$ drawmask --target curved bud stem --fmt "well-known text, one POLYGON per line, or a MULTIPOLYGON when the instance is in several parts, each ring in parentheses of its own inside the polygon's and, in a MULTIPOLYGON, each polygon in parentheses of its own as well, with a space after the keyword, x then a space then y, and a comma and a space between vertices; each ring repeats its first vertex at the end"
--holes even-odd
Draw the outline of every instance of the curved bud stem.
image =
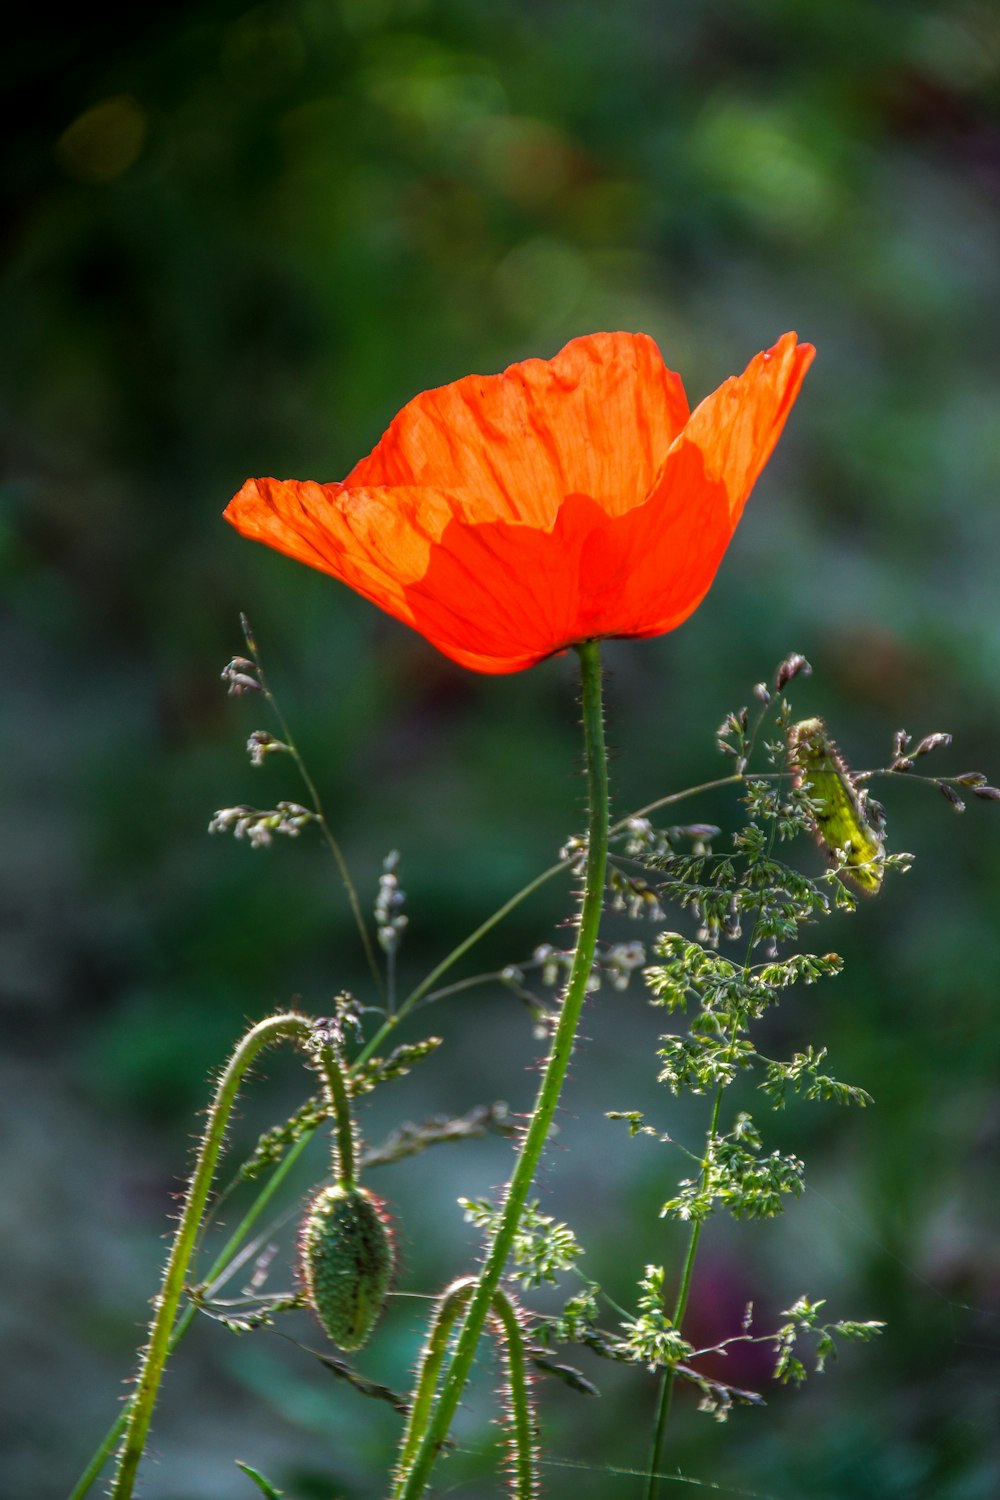
POLYGON ((414 1456, 431 1414, 432 1406, 451 1333, 458 1318, 468 1305, 476 1285, 475 1278, 461 1278, 447 1287, 435 1304, 435 1313, 421 1354, 416 1383, 394 1477, 393 1500, 400 1495, 411 1468, 414 1456))
MULTIPOLYGON (((507 1402, 507 1440, 512 1460, 511 1487, 515 1500, 534 1500, 538 1492, 537 1449, 530 1397, 522 1320, 515 1302, 500 1286, 494 1292, 490 1310, 504 1361, 507 1402)), ((403 1494, 423 1430, 427 1425, 451 1333, 460 1314, 467 1308, 478 1283, 471 1277, 455 1281, 441 1294, 421 1358, 415 1392, 401 1446, 392 1492, 393 1500, 403 1494)))
POLYGON ((507 1409, 507 1426, 506 1433, 511 1459, 511 1491, 516 1500, 534 1500, 538 1493, 537 1448, 535 1425, 530 1398, 529 1381, 524 1342, 523 1315, 515 1303, 501 1287, 494 1294, 492 1311, 499 1326, 506 1375, 507 1409))
POLYGON ((351 1109, 348 1073, 340 1038, 335 1027, 321 1024, 314 1029, 307 1048, 313 1065, 320 1078, 323 1096, 333 1118, 333 1131, 331 1141, 332 1174, 339 1186, 350 1189, 357 1185, 357 1160, 358 1148, 357 1133, 351 1109))
POLYGON ((263 1048, 282 1040, 308 1041, 313 1024, 305 1017, 290 1011, 273 1016, 255 1025, 241 1040, 221 1076, 210 1109, 159 1294, 154 1301, 154 1315, 140 1367, 112 1487, 111 1500, 129 1500, 146 1441, 172 1331, 231 1110, 246 1071, 263 1048))

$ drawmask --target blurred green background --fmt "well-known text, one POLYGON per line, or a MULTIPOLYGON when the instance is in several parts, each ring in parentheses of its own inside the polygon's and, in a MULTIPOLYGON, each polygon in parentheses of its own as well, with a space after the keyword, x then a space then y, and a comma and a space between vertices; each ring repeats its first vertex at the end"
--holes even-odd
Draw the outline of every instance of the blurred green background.
MULTIPOLYGON (((956 734, 938 769, 1000 771, 1000 15, 992 4, 851 0, 636 0, 298 0, 253 6, 216 2, 99 10, 59 29, 29 8, 7 25, 1 519, 4 815, 2 1007, 5 1494, 64 1495, 117 1406, 164 1251, 162 1236, 211 1074, 245 1023, 294 998, 319 1014, 344 985, 372 1000, 333 867, 311 839, 261 852, 204 832, 215 807, 300 795, 287 762, 251 770, 242 743, 264 720, 260 701, 227 699, 217 674, 241 644, 237 612, 247 613, 368 906, 385 852, 401 849, 411 922, 400 970, 411 982, 546 863, 581 820, 573 663, 494 680, 466 673, 333 582, 236 537, 219 514, 247 474, 339 478, 416 390, 541 353, 593 328, 648 330, 695 402, 790 327, 819 346, 818 360, 705 606, 674 637, 607 648, 617 809, 724 772, 712 730, 791 649, 814 663, 796 705, 823 714, 855 766, 884 764, 895 728, 956 734)), ((710 1229, 694 1298, 700 1337, 733 1331, 751 1297, 763 1329, 801 1292, 828 1296, 834 1314, 889 1320, 885 1339, 720 1429, 680 1400, 671 1465, 734 1496, 983 1500, 1000 1492, 1000 960, 998 811, 982 802, 958 819, 932 787, 886 784, 891 847, 917 853, 914 871, 816 939, 846 954, 845 977, 791 998, 771 1041, 829 1045, 832 1070, 874 1093, 875 1109, 793 1108, 767 1125, 771 1141, 807 1157, 809 1192, 778 1225, 710 1229)), ((152 1500, 249 1496, 234 1457, 261 1468, 295 1500, 379 1495, 399 1421, 273 1332, 238 1341, 206 1321, 183 1347, 167 1381, 142 1492, 152 1500)), ((636 988, 594 997, 540 1189, 543 1210, 573 1223, 590 1249, 585 1269, 623 1302, 648 1259, 677 1265, 678 1243, 655 1216, 683 1164, 607 1121, 604 1110, 637 1108, 695 1145, 704 1121, 655 1086, 658 1016, 636 988)), ((362 1125, 373 1142, 402 1121, 500 1098, 527 1107, 539 1045, 518 1002, 491 985, 415 1019, 408 1035, 445 1034, 439 1056, 377 1096, 362 1125)), ((590 1365, 601 1400, 540 1383, 548 1495, 636 1496, 654 1397, 643 1373, 590 1365)), ((510 1144, 493 1138, 390 1167, 374 1183, 398 1216, 402 1291, 425 1296, 469 1264, 476 1242, 453 1203, 505 1180, 510 1144)), ((456 1496, 498 1493, 488 1359, 439 1484, 456 1496)), ((570 895, 554 884, 518 912, 463 972, 527 958, 538 941, 560 941, 570 895)), ((376 1378, 405 1385, 427 1303, 399 1298, 358 1366, 376 1378)), ((232 1146, 247 1146, 302 1095, 301 1069, 275 1057, 246 1097, 232 1146)), ((706 797, 684 815, 732 824, 732 805, 706 797)), ((286 1199, 292 1209, 324 1166, 317 1153, 286 1199)), ((733 1357, 729 1376, 753 1384, 763 1370, 733 1357)), ((285 1330, 316 1348, 321 1337, 304 1319, 285 1330)))

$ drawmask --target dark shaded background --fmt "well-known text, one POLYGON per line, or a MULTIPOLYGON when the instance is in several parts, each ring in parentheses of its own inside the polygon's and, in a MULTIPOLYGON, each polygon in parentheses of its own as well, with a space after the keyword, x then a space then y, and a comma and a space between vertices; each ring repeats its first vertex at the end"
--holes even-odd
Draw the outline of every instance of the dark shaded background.
MULTIPOLYGON (((114 1410, 163 1253, 161 1234, 207 1081, 245 1022, 296 996, 318 1013, 342 985, 369 993, 333 870, 307 839, 261 853, 204 832, 217 805, 299 795, 287 764, 251 771, 241 749, 261 705, 227 700, 218 679, 246 609, 368 903, 386 850, 400 848, 411 915, 402 978, 412 980, 552 857, 581 814, 572 663, 498 680, 466 674, 344 589, 228 532, 218 513, 247 474, 341 476, 416 389, 539 353, 593 328, 646 329, 697 400, 789 327, 818 344, 819 360, 707 603, 675 637, 607 649, 618 808, 722 772, 711 731, 792 648, 815 664, 798 706, 825 715, 856 765, 884 764, 893 729, 954 731, 940 769, 1000 771, 1000 379, 1000 17, 992 4, 777 0, 732 4, 383 0, 244 5, 218 2, 94 13, 69 30, 28 9, 8 36, 0 566, 3 571, 3 1055, 6 1494, 64 1495, 114 1410)), ((887 785, 891 843, 919 855, 913 872, 817 940, 846 954, 844 978, 790 999, 778 1045, 829 1044, 833 1069, 876 1095, 873 1111, 796 1108, 770 1123, 772 1142, 807 1156, 811 1192, 778 1225, 711 1228, 695 1297, 700 1338, 733 1330, 749 1297, 763 1327, 801 1291, 828 1296, 834 1313, 890 1320, 882 1343, 847 1355, 803 1395, 779 1391, 722 1430, 681 1402, 672 1464, 735 1495, 985 1500, 1000 1489, 998 821, 985 802, 957 819, 931 787, 887 785)), ((380 1495, 397 1418, 351 1393, 275 1333, 237 1341, 208 1323, 194 1331, 168 1377, 143 1491, 152 1500, 250 1495, 233 1457, 260 1467, 295 1498, 380 1495)), ((655 1087, 657 1018, 636 989, 595 998, 541 1186, 542 1208, 574 1223, 591 1248, 585 1268, 623 1302, 648 1259, 677 1264, 677 1244, 655 1217, 678 1161, 605 1121, 606 1109, 638 1108, 695 1144, 704 1121, 655 1087)), ((422 1018, 448 1038, 439 1058, 378 1096, 363 1125, 374 1140, 404 1119, 499 1098, 526 1107, 538 1045, 517 1002, 490 986, 422 1018)), ((550 1495, 635 1496, 654 1392, 640 1373, 589 1368, 602 1400, 541 1388, 550 1495)), ((510 1147, 497 1140, 443 1150, 379 1175, 399 1220, 403 1291, 426 1294, 467 1266, 475 1244, 453 1202, 504 1180, 510 1147)), ((441 1482, 459 1495, 494 1494, 492 1404, 486 1365, 441 1482)), ((553 887, 513 918, 473 968, 526 957, 567 913, 567 891, 553 887)), ((405 1383, 425 1305, 399 1300, 359 1365, 376 1378, 405 1383)), ((232 1144, 246 1146, 301 1095, 296 1064, 276 1058, 246 1101, 232 1144)), ((706 798, 689 816, 732 822, 730 805, 706 798)), ((292 1207, 323 1167, 317 1154, 287 1200, 292 1207)), ((751 1383, 763 1372, 734 1357, 728 1374, 751 1383)), ((288 1330, 319 1347, 305 1320, 288 1330)))

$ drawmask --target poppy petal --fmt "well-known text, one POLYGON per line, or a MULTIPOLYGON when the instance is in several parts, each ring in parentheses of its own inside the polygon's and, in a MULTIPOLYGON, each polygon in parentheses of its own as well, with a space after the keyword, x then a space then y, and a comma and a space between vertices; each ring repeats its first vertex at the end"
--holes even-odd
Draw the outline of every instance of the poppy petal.
POLYGON ((517 671, 581 641, 606 636, 649 636, 674 628, 695 609, 709 587, 752 487, 778 438, 815 350, 788 333, 689 415, 680 379, 667 370, 654 343, 644 335, 599 333, 572 341, 551 361, 529 360, 493 377, 472 376, 417 397, 398 415, 375 450, 340 485, 261 479, 247 481, 225 513, 237 530, 333 575, 421 633, 445 654, 476 671, 499 673, 517 671))
POLYGON ((628 508, 643 498, 689 415, 681 378, 666 368, 654 340, 643 334, 599 333, 574 339, 553 360, 529 359, 494 376, 471 376, 418 395, 398 414, 373 452, 352 469, 344 487, 431 485, 464 495, 467 522, 502 518, 551 529, 559 506, 569 493, 588 494, 612 514, 628 508))
POLYGON ((244 536, 265 543, 295 559, 334 576, 397 617, 412 623, 403 603, 403 586, 426 573, 433 547, 460 507, 439 491, 414 487, 346 491, 342 486, 265 478, 248 480, 224 512, 226 518, 244 536))
POLYGON ((424 577, 405 589, 406 610, 412 624, 442 652, 463 665, 482 672, 505 673, 524 669, 585 639, 616 636, 649 636, 677 626, 695 609, 710 586, 732 532, 727 491, 721 482, 708 483, 699 451, 688 445, 674 462, 679 492, 689 503, 675 505, 671 514, 649 504, 611 518, 589 496, 569 496, 561 507, 552 533, 501 520, 470 526, 457 518, 443 532, 424 577))
POLYGON ((552 532, 501 519, 472 525, 457 519, 444 531, 424 577, 406 589, 406 604, 416 628, 448 656, 466 666, 488 673, 507 673, 525 668, 572 644, 579 617, 580 553, 593 525, 605 517, 594 501, 576 496, 561 507, 552 532))
POLYGON ((701 450, 683 439, 673 447, 667 467, 652 495, 641 506, 603 527, 593 538, 585 554, 587 600, 602 601, 600 612, 614 626, 591 633, 644 637, 675 629, 695 610, 710 587, 734 530, 727 488, 721 480, 709 478, 701 450))
POLYGON ((684 429, 683 440, 695 443, 704 454, 706 474, 711 479, 722 479, 729 493, 734 528, 754 483, 774 449, 816 350, 810 343, 799 344, 794 333, 786 333, 773 347, 755 356, 741 376, 731 377, 696 407, 684 429))

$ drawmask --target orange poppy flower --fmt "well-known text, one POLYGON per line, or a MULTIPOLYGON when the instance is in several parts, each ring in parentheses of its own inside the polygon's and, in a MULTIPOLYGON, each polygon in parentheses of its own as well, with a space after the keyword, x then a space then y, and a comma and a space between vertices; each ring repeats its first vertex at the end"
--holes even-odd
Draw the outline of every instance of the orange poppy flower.
POLYGON ((417 396, 402 409, 371 454, 360 461, 342 483, 249 479, 224 512, 237 530, 334 576, 422 634, 449 658, 482 673, 513 673, 584 640, 605 637, 648 637, 673 629, 695 610, 711 583, 752 487, 772 451, 815 351, 789 332, 690 412, 680 378, 666 368, 653 339, 641 334, 599 333, 574 339, 553 360, 528 359, 495 376, 472 375, 417 396))

